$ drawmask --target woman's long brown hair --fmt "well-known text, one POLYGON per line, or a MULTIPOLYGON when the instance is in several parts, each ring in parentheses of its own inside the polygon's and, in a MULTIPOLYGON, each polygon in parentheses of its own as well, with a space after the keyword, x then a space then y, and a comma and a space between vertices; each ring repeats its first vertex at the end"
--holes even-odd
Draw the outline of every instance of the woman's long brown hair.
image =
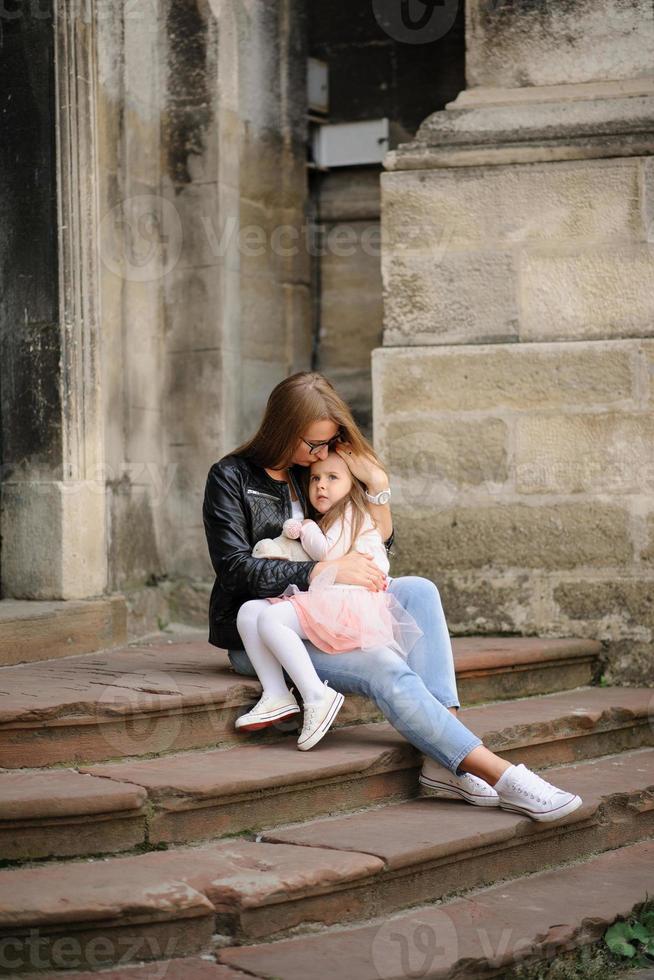
POLYGON ((316 372, 298 372, 279 383, 270 394, 260 427, 253 437, 233 451, 234 455, 246 457, 261 467, 278 470, 289 467, 300 440, 308 427, 318 421, 331 420, 339 426, 342 439, 351 443, 354 452, 368 455, 381 466, 380 460, 369 443, 360 431, 347 405, 326 377, 316 372))
MULTIPOLYGON (((376 453, 360 431, 347 405, 326 377, 316 372, 298 372, 279 383, 270 394, 260 427, 251 439, 233 451, 234 455, 244 456, 263 468, 283 469, 289 466, 304 432, 313 422, 331 420, 339 426, 342 440, 351 443, 354 452, 370 456, 378 465, 382 465, 376 453)), ((363 485, 352 476, 353 485, 350 494, 322 517, 310 507, 313 516, 319 523, 324 533, 339 517, 343 517, 347 503, 352 502, 352 546, 358 537, 366 515, 372 516, 365 497, 363 485)), ((309 466, 302 468, 300 480, 308 503, 309 466)))

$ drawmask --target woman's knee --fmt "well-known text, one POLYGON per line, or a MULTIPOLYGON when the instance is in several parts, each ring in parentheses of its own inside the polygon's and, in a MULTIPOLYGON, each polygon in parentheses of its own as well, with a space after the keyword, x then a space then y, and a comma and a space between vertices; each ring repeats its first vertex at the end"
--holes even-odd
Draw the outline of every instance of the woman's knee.
POLYGON ((405 597, 413 602, 424 603, 435 602, 441 605, 441 599, 439 591, 435 583, 428 579, 420 576, 403 576, 394 580, 391 584, 393 593, 397 596, 405 597))

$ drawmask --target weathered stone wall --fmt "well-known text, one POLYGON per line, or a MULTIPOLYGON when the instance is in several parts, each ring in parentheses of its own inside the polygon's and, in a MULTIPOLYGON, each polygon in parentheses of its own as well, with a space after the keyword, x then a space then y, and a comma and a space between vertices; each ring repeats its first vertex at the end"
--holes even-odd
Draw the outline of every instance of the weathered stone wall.
POLYGON ((254 429, 269 390, 290 371, 309 367, 311 344, 308 253, 301 246, 306 190, 305 161, 305 51, 301 4, 293 0, 265 4, 222 0, 166 0, 157 15, 120 4, 99 22, 99 163, 102 230, 102 326, 110 527, 110 588, 128 592, 134 632, 170 617, 170 601, 179 617, 198 602, 193 589, 201 591, 201 622, 206 622, 206 588, 212 576, 201 517, 202 495, 208 467, 254 429))
POLYGON ((375 438, 393 473, 397 538, 394 574, 423 573, 441 588, 450 629, 463 633, 514 631, 544 635, 578 635, 617 641, 631 652, 635 672, 651 642, 654 538, 654 341, 585 342, 439 346, 377 350, 373 356, 377 402, 375 438))
POLYGON ((373 355, 375 439, 393 474, 397 535, 395 575, 416 570, 438 583, 452 632, 511 632, 592 637, 606 641, 606 673, 609 680, 652 682, 654 572, 654 426, 652 422, 654 309, 653 178, 654 84, 643 75, 651 68, 652 9, 638 3, 469 4, 467 31, 467 79, 472 88, 423 122, 414 141, 389 154, 382 180, 384 347, 373 355))
POLYGON ((641 337, 654 335, 654 250, 650 245, 654 231, 654 162, 651 158, 561 161, 530 164, 387 173, 382 176, 384 311, 384 344, 407 345, 589 339, 607 337, 641 337))
POLYGON ((338 169, 319 175, 315 192, 317 211, 316 261, 319 265, 316 298, 319 310, 316 367, 332 380, 351 406, 359 423, 367 434, 372 434, 371 351, 382 343, 382 293, 380 263, 380 169, 376 166, 338 169))
POLYGON ((468 87, 482 86, 503 87, 541 86, 633 78, 652 75, 652 53, 654 49, 654 10, 648 0, 513 0, 466 0, 466 78, 468 87))

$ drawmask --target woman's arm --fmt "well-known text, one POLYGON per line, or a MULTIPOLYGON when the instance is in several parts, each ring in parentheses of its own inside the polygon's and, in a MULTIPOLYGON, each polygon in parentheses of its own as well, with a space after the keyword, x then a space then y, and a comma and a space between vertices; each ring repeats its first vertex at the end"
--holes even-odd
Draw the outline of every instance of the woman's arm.
POLYGON ((262 598, 279 596, 290 583, 307 591, 311 573, 316 563, 312 561, 297 562, 280 559, 254 558, 251 553, 254 542, 250 540, 241 480, 238 473, 217 463, 212 466, 207 478, 203 506, 203 518, 211 561, 223 589, 228 592, 262 598))
MULTIPOLYGON (((363 483, 369 494, 374 495, 389 487, 389 480, 385 470, 381 467, 368 455, 354 454, 350 443, 336 444, 335 450, 344 461, 354 476, 363 483)), ((389 549, 392 544, 394 535, 390 504, 370 505, 371 513, 376 522, 383 540, 389 549)))

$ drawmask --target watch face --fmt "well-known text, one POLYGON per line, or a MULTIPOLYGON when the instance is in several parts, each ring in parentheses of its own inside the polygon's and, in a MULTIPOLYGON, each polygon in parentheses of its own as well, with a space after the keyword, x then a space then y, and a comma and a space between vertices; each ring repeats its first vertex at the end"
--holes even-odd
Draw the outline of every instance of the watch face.
POLYGON ((385 504, 389 501, 391 496, 390 492, 386 491, 382 491, 378 496, 379 504, 385 504))

